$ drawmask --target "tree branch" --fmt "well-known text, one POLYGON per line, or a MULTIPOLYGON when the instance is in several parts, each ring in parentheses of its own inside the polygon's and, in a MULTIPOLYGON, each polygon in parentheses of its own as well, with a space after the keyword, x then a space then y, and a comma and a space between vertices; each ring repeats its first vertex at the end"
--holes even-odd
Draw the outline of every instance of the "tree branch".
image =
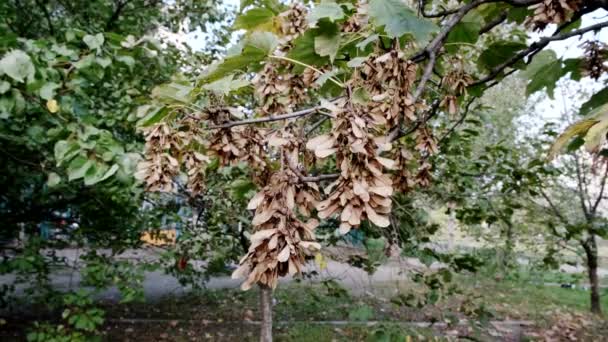
POLYGON ((482 35, 490 31, 494 28, 502 23, 507 19, 508 13, 507 11, 503 11, 503 12, 493 20, 489 22, 483 27, 479 30, 479 35, 482 35))
POLYGON ((46 6, 47 5, 43 3, 39 0, 37 0, 35 1, 37 5, 43 12, 49 28, 49 31, 50 35, 54 35, 54 26, 53 26, 50 14, 46 6))
POLYGON ((579 159, 577 155, 575 154, 576 173, 577 177, 577 185, 579 198, 582 210, 583 210, 584 215, 587 220, 590 220, 590 217, 589 212, 587 206, 585 202, 583 186, 584 180, 583 181, 583 176, 581 171, 581 167, 579 163, 579 159))
MULTIPOLYGON (((488 75, 472 83, 470 87, 483 84, 497 77, 505 69, 512 66, 529 55, 533 54, 545 48, 550 42, 565 40, 573 37, 582 35, 588 32, 600 30, 608 26, 608 22, 601 22, 582 29, 575 30, 570 32, 562 33, 547 37, 544 37, 529 46, 528 48, 521 51, 511 58, 493 69, 488 75)), ((529 64, 530 60, 527 61, 529 64)))
POLYGON ((442 136, 439 140, 437 144, 439 145, 450 135, 462 124, 468 115, 469 111, 470 111, 470 107, 474 101, 478 98, 476 97, 472 97, 468 102, 465 107, 465 110, 458 121, 445 133, 442 136))
POLYGON ((567 220, 561 213, 551 200, 549 196, 546 194, 542 188, 540 188, 539 191, 542 196, 548 203, 550 207, 558 218, 566 225, 570 224, 567 220))
POLYGON ((106 23, 105 29, 106 31, 110 31, 114 26, 120 15, 125 6, 129 3, 129 0, 124 0, 124 3, 119 0, 116 2, 116 7, 114 11, 111 16, 106 23))
MULTIPOLYGON (((465 6, 458 8, 450 9, 446 9, 440 12, 436 13, 426 13, 425 10, 426 0, 418 0, 419 10, 423 17, 428 18, 435 18, 444 17, 456 13, 460 10, 465 6)), ((504 2, 513 6, 518 7, 529 6, 540 2, 543 0, 486 0, 481 2, 480 4, 489 3, 504 2)))
POLYGON ((333 180, 338 179, 340 175, 336 173, 337 174, 323 174, 315 176, 304 176, 300 178, 302 182, 318 182, 326 180, 333 180))
POLYGON ((605 171, 603 176, 601 180, 600 191, 600 192, 591 209, 591 216, 595 216, 596 213, 603 196, 605 190, 605 186, 608 178, 608 164, 606 165, 605 166, 605 171))
MULTIPOLYGON (((269 122, 291 119, 305 116, 317 113, 324 107, 321 106, 316 106, 310 108, 290 113, 275 116, 273 115, 266 117, 251 119, 229 122, 225 124, 213 126, 208 127, 207 129, 216 129, 229 128, 237 126, 269 122)), ((321 113, 324 115, 332 117, 327 113, 321 113)))

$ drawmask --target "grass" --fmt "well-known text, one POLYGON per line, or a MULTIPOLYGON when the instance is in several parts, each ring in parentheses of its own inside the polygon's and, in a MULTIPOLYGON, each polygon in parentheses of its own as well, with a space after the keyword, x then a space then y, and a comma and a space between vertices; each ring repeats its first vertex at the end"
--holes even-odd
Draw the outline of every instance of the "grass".
MULTIPOLYGON (((460 293, 447 297, 436 304, 419 308, 393 304, 386 293, 394 293, 394 284, 383 284, 393 287, 393 291, 381 291, 379 283, 378 292, 386 295, 369 295, 354 297, 335 283, 330 282, 318 284, 302 283, 282 284, 275 292, 276 303, 274 307, 276 341, 407 341, 409 335, 413 341, 424 340, 437 340, 448 331, 452 331, 456 327, 426 329, 412 328, 401 323, 411 321, 455 322, 464 317, 474 321, 487 313, 486 318, 494 320, 518 319, 536 321, 538 328, 549 328, 558 312, 587 312, 589 305, 589 292, 579 289, 568 289, 552 286, 542 286, 524 271, 515 277, 507 277, 500 281, 488 276, 458 275, 454 281, 460 288, 460 293), (369 327, 364 324, 336 325, 318 323, 318 321, 377 321, 386 322, 369 327), (467 317, 464 312, 474 313, 467 317)), ((258 294, 256 290, 244 292, 236 290, 210 290, 178 297, 168 297, 153 303, 125 304, 106 303, 101 306, 106 310, 108 319, 104 330, 105 340, 172 341, 227 340, 256 341, 258 326, 251 324, 241 324, 245 319, 255 320, 260 316, 257 308, 258 294), (128 319, 144 319, 134 323, 128 319)), ((485 323, 475 324, 477 340, 489 340, 489 326, 485 323)), ((399 291, 406 293, 416 290, 413 283, 407 283, 399 291)), ((608 292, 602 298, 602 306, 608 311, 608 292)), ((604 325, 608 327, 608 321, 604 320, 604 325)), ((548 274, 547 279, 555 275, 548 274)))

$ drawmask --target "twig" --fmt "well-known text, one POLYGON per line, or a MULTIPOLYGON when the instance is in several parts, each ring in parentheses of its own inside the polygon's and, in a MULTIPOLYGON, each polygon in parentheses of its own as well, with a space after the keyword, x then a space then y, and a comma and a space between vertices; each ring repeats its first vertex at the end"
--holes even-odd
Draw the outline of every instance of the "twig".
POLYGON ((323 174, 315 176, 305 176, 301 177, 301 181, 304 182, 318 182, 326 180, 333 180, 337 179, 340 175, 336 173, 334 174, 323 174))
POLYGON ((461 116, 461 117, 447 132, 443 134, 441 138, 439 139, 438 144, 439 145, 450 135, 454 132, 456 128, 460 126, 465 120, 469 112, 471 104, 478 98, 474 97, 470 99, 465 107, 465 110, 461 116))
MULTIPOLYGON (((282 56, 272 55, 270 55, 269 58, 279 59, 293 63, 310 69, 320 74, 320 75, 324 75, 326 74, 322 71, 312 66, 297 60, 290 58, 282 56)), ((329 76, 328 79, 337 85, 342 88, 345 88, 345 85, 343 83, 331 76, 329 76)))
POLYGON ((608 26, 608 22, 604 22, 595 24, 585 28, 555 35, 543 38, 529 46, 528 48, 521 51, 511 58, 493 69, 488 75, 472 83, 470 87, 485 83, 495 78, 505 69, 512 66, 529 55, 541 50, 547 46, 550 43, 554 41, 558 41, 567 39, 584 34, 588 32, 599 30, 608 26))
MULTIPOLYGON (((316 106, 310 108, 290 113, 280 115, 264 117, 262 118, 248 119, 237 121, 229 122, 221 125, 211 126, 206 129, 216 129, 229 128, 237 126, 269 122, 284 120, 301 117, 313 114, 319 112, 322 106, 316 106)), ((328 116, 328 113, 322 113, 323 115, 328 116)))
POLYGON ((507 19, 508 13, 507 11, 503 11, 500 15, 493 20, 489 22, 483 27, 479 30, 479 35, 482 35, 490 31, 494 28, 502 23, 507 19))

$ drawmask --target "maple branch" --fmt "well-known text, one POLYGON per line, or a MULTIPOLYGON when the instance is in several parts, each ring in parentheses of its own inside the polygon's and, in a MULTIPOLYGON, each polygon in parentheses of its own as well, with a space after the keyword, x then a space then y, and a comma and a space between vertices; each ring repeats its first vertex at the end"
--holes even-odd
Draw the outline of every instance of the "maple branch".
POLYGON ((333 174, 323 174, 315 176, 304 176, 300 177, 301 181, 306 183, 311 182, 318 182, 326 180, 333 180, 338 179, 340 175, 337 173, 333 174))
POLYGON ((327 116, 318 121, 312 125, 307 129, 306 130, 305 135, 308 135, 315 131, 318 128, 325 122, 330 118, 327 116))
POLYGON ((108 20, 107 20, 105 28, 107 32, 108 31, 114 28, 116 22, 119 18, 123 9, 129 2, 129 0, 125 0, 124 2, 119 1, 115 1, 115 3, 116 7, 111 16, 108 20))
POLYGON ((242 120, 229 122, 221 125, 211 126, 207 127, 208 130, 213 129, 218 129, 229 128, 237 126, 253 124, 269 122, 292 119, 301 117, 317 113, 320 113, 326 116, 333 117, 329 114, 324 112, 319 111, 323 108, 320 104, 319 106, 317 106, 290 113, 279 115, 273 115, 266 117, 242 120))
POLYGON ((554 212, 554 213, 563 223, 567 225, 569 224, 568 222, 551 200, 549 196, 540 188, 539 191, 542 196, 548 203, 551 208, 554 212))
POLYGON ((480 29, 479 34, 480 35, 487 33, 497 26, 504 22, 507 18, 508 17, 508 13, 507 11, 503 11, 500 15, 491 21, 486 24, 485 26, 480 29))
POLYGON ((591 209, 591 216, 595 216, 598 207, 603 197, 604 191, 605 191, 605 187, 608 177, 608 165, 605 166, 605 171, 601 181, 601 185, 599 194, 596 200, 591 209))
POLYGON ((587 208, 584 194, 584 190, 583 188, 585 184, 584 176, 581 171, 581 166, 579 163, 579 159, 577 154, 574 154, 575 160, 576 171, 577 179, 577 185, 579 198, 582 210, 586 219, 589 220, 590 216, 587 208))
MULTIPOLYGON (((573 37, 582 35, 588 32, 600 30, 608 26, 608 22, 603 22, 592 25, 588 27, 568 32, 561 33, 546 37, 544 37, 530 45, 528 48, 521 51, 506 61, 496 67, 486 76, 472 83, 470 87, 485 83, 499 76, 505 69, 514 65, 521 60, 530 55, 532 55, 545 48, 550 42, 565 40, 573 37)), ((528 64, 531 60, 527 60, 528 64)))
POLYGON ((470 110, 470 107, 477 98, 478 97, 472 97, 467 103, 465 107, 465 110, 458 121, 447 130, 438 141, 438 145, 442 145, 440 144, 459 127, 464 122, 468 115, 470 110))
MULTIPOLYGON (((444 9, 443 11, 435 13, 425 13, 426 0, 418 0, 419 10, 423 17, 428 18, 435 18, 444 17, 449 15, 454 14, 461 10, 464 6, 458 8, 450 9, 444 9)), ((542 0, 482 0, 484 1, 479 1, 479 5, 475 6, 476 7, 482 4, 486 3, 490 3, 503 2, 516 7, 529 6, 538 3, 542 2, 542 0)))
POLYGON ((47 8, 45 3, 40 2, 40 0, 36 0, 35 2, 40 9, 42 10, 48 25, 50 35, 54 35, 54 27, 51 18, 51 16, 47 8))

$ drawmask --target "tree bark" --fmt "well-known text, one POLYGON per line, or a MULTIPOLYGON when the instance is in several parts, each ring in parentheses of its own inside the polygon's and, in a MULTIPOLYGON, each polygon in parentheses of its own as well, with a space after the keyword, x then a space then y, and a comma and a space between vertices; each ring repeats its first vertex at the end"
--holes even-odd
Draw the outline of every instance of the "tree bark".
POLYGON ((506 273, 507 269, 514 264, 513 260, 514 238, 513 224, 509 221, 506 222, 505 237, 505 243, 503 259, 502 264, 504 273, 506 273))
POLYGON ((260 285, 260 307, 262 315, 262 318, 260 334, 260 342, 272 342, 272 289, 269 287, 264 285, 260 285))
POLYGON ((588 276, 590 284, 590 294, 591 312, 598 314, 601 314, 600 292, 598 275, 597 271, 598 267, 597 244, 596 243, 595 235, 591 234, 591 236, 583 243, 583 247, 585 251, 586 255, 588 272, 588 276))

